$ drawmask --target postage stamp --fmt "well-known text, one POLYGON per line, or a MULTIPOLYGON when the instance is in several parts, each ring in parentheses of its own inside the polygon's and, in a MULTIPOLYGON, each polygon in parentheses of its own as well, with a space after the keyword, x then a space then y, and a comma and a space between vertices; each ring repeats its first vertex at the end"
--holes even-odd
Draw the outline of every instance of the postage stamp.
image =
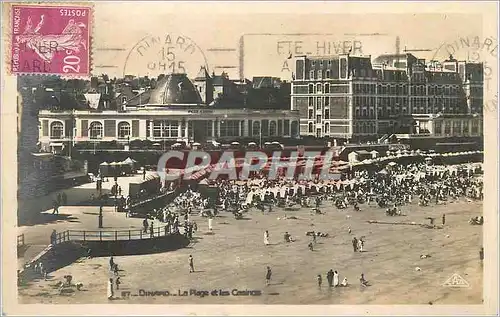
POLYGON ((447 2, 398 6, 373 2, 360 4, 290 2, 249 4, 230 2, 95 2, 91 3, 11 4, 2 25, 6 40, 1 119, 2 209, 2 223, 3 292, 6 315, 105 314, 243 315, 250 311, 256 315, 478 315, 498 312, 497 284, 498 235, 497 128, 497 39, 486 25, 498 21, 488 15, 493 6, 480 2, 471 6, 482 15, 473 14, 460 6, 451 10, 447 2))
POLYGON ((37 74, 58 75, 74 77, 89 76, 91 68, 91 51, 92 11, 91 6, 78 5, 50 6, 34 5, 28 4, 12 5, 11 10, 11 64, 10 71, 14 74, 37 74))

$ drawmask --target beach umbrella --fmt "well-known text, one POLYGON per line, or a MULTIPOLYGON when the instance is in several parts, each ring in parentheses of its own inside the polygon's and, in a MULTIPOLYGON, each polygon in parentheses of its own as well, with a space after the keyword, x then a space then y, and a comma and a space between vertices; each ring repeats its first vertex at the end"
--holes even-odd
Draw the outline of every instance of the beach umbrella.
POLYGON ((129 157, 122 162, 128 164, 133 164, 134 162, 134 160, 133 160, 129 157))
POLYGON ((230 144, 232 145, 240 145, 240 143, 235 141, 230 144))
POLYGON ((201 144, 197 142, 196 142, 191 145, 195 146, 201 146, 201 144))
POLYGON ((281 144, 277 141, 273 141, 271 144, 279 145, 281 144))
POLYGON ((272 144, 270 143, 272 142, 266 142, 263 144, 268 145, 272 144))
POLYGON ((386 165, 393 166, 397 165, 397 163, 395 162, 390 162, 386 165))
POLYGON ((249 142, 248 145, 251 146, 255 146, 258 145, 254 142, 249 142))
POLYGON ((110 165, 106 162, 103 162, 99 165, 101 166, 105 166, 110 165))

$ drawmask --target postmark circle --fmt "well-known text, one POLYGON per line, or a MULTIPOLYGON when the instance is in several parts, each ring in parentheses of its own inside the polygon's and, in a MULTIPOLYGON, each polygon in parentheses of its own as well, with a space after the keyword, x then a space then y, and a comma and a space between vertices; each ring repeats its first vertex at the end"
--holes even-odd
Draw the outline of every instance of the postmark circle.
POLYGON ((209 71, 208 63, 204 51, 189 37, 184 35, 172 33, 167 33, 160 35, 153 35, 149 34, 140 39, 130 50, 127 55, 123 68, 123 76, 130 75, 135 75, 156 77, 161 74, 184 73, 190 78, 194 78, 200 72, 200 67, 204 67, 209 71))
POLYGON ((484 83, 483 87, 484 91, 483 101, 484 105, 484 112, 497 111, 498 93, 496 89, 498 82, 498 75, 496 72, 498 60, 498 39, 493 36, 480 36, 470 35, 468 36, 461 36, 447 42, 442 43, 434 52, 431 60, 440 62, 448 59, 452 56, 454 59, 483 64, 484 83))

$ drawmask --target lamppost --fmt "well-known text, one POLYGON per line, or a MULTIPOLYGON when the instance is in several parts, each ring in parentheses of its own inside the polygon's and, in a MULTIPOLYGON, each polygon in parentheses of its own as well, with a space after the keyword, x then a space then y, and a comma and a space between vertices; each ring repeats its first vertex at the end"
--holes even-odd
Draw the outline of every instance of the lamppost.
POLYGON ((262 148, 262 122, 260 119, 259 124, 259 146, 261 150, 262 148))
POLYGON ((118 186, 116 182, 115 185, 115 198, 114 202, 115 212, 119 211, 118 210, 118 203, 117 198, 118 190, 118 186))
POLYGON ((101 229, 103 228, 103 208, 102 201, 100 201, 99 211, 98 220, 98 228, 101 229))

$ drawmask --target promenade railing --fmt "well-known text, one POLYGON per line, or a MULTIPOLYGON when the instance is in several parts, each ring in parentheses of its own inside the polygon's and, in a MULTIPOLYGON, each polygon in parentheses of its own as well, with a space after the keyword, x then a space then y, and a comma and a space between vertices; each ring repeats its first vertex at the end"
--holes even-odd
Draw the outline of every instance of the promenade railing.
POLYGON ((136 240, 153 239, 159 237, 167 236, 171 234, 166 227, 159 227, 153 228, 152 233, 149 228, 145 232, 144 229, 122 230, 68 230, 56 233, 55 242, 57 244, 67 241, 123 241, 136 240))

